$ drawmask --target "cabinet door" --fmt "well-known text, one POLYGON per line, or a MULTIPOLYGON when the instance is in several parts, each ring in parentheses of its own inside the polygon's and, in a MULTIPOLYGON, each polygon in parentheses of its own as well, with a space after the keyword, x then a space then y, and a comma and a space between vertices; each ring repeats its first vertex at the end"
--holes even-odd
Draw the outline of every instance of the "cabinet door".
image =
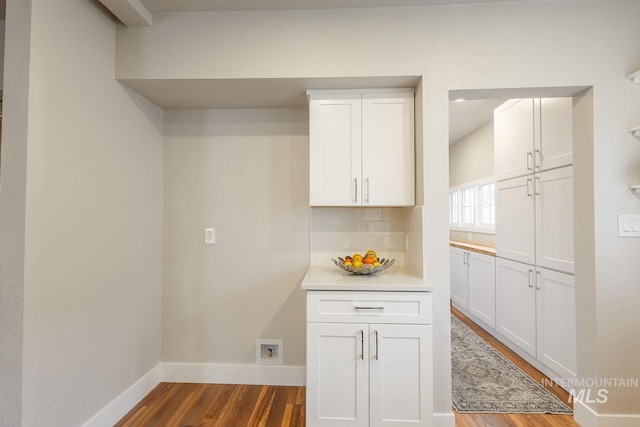
POLYGON ((451 298, 455 305, 468 309, 469 294, 468 277, 467 252, 462 249, 454 247, 450 247, 450 271, 451 293, 451 298))
POLYGON ((506 102, 494 110, 494 150, 496 179, 501 180, 524 175, 533 172, 534 160, 533 156, 534 144, 534 99, 514 99, 506 102))
POLYGON ((474 252, 469 252, 468 260, 469 276, 469 311, 491 328, 495 328, 495 257, 474 252))
POLYGON ((307 376, 306 399, 306 423, 307 427, 324 426, 350 426, 365 427, 369 426, 369 395, 368 391, 369 359, 369 326, 365 324, 315 323, 307 323, 307 376))
POLYGON ((370 427, 400 427, 409 424, 417 426, 431 426, 432 400, 431 384, 432 378, 432 325, 402 325, 372 324, 370 335, 370 427))
POLYGON ((537 324, 537 358, 563 378, 576 378, 576 330, 575 307, 575 289, 574 276, 539 268, 537 286, 537 305, 538 309, 537 324))
POLYGON ((361 164, 361 104, 360 95, 348 94, 334 94, 330 95, 313 95, 310 101, 309 109, 310 157, 310 206, 342 206, 359 205, 362 199, 361 164))
POLYGON ((498 258, 496 262, 496 330, 516 345, 536 358, 536 319, 535 270, 533 266, 498 258))
POLYGON ((573 140, 573 135, 572 98, 568 98, 544 98, 540 99, 540 106, 539 113, 540 117, 539 138, 536 138, 536 165, 540 171, 572 164, 573 140))
POLYGON ((570 273, 574 273, 573 188, 573 166, 568 166, 557 169, 542 172, 536 175, 535 189, 536 197, 536 263, 540 266, 570 273))
POLYGON ((374 206, 406 206, 414 204, 414 98, 412 93, 402 94, 388 93, 362 94, 362 159, 363 205, 374 206))
POLYGON ((535 265, 535 220, 534 179, 533 175, 497 182, 496 187, 496 256, 535 265))

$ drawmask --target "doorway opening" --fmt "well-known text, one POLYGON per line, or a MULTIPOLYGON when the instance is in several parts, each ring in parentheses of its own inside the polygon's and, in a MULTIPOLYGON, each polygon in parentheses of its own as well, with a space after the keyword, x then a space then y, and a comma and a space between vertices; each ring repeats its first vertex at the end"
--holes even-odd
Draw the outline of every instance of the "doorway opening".
POLYGON ((571 405, 572 398, 567 391, 554 384, 554 380, 576 378, 580 331, 575 318, 582 306, 577 305, 574 264, 576 241, 572 230, 578 226, 572 212, 584 212, 585 202, 573 197, 574 188, 590 184, 573 179, 575 175, 593 174, 593 166, 581 161, 592 146, 592 130, 584 125, 591 122, 591 89, 581 87, 488 90, 455 90, 449 92, 449 196, 451 281, 450 285, 452 313, 530 376, 547 386, 556 397, 571 405), (570 264, 550 265, 545 261, 553 247, 560 248, 561 256, 570 259, 570 264), (565 140, 568 131, 569 143, 555 153, 553 147, 545 152, 538 144, 544 139, 543 147, 552 146, 552 135, 558 134, 565 140), (562 322, 567 327, 556 332, 549 326, 562 322), (560 362, 549 360, 549 351, 559 356, 560 362), (520 154, 521 144, 527 144, 530 139, 531 147, 520 154), (516 170, 516 164, 522 160, 525 168, 516 170), (551 348, 552 343, 562 342, 557 348, 551 348), (559 205, 549 208, 555 198, 559 205), (517 258, 527 252, 530 258, 517 258), (547 235, 539 234, 547 228, 547 235))

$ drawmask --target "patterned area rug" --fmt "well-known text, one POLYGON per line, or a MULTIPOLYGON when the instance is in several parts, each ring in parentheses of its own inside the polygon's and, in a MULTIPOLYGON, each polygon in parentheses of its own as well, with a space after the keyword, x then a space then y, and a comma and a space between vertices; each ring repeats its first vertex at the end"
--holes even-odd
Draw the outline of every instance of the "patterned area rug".
POLYGON ((498 352, 466 325, 452 315, 452 369, 453 403, 456 410, 461 413, 537 413, 572 414, 572 410, 498 352))

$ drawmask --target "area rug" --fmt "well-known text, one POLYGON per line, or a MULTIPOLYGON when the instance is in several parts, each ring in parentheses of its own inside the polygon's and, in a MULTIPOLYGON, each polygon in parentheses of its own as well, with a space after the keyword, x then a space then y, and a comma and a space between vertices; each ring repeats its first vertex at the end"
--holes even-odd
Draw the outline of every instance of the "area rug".
POLYGON ((535 413, 572 414, 571 409, 507 359, 455 316, 451 314, 452 330, 452 373, 453 405, 459 413, 535 413))

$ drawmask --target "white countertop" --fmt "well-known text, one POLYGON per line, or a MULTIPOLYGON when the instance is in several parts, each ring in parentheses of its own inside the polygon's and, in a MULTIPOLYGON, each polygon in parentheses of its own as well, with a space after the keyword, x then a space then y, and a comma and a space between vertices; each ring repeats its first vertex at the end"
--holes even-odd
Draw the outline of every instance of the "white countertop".
POLYGON ((391 267, 381 272, 370 275, 359 275, 340 270, 337 266, 312 266, 308 269, 300 287, 305 290, 340 290, 351 291, 355 290, 364 291, 396 291, 429 292, 433 290, 433 286, 427 284, 426 280, 416 276, 405 270, 401 267, 391 267))

